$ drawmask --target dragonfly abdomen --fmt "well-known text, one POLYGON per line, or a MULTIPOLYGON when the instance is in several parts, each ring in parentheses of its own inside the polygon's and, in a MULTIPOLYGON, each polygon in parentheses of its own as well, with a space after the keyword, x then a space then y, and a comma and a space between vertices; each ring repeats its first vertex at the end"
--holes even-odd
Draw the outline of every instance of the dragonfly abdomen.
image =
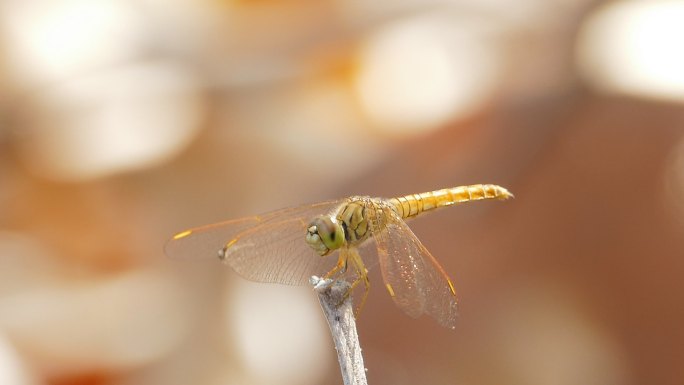
POLYGON ((476 184, 474 185, 462 186, 403 196, 389 199, 397 212, 404 219, 413 217, 423 212, 455 204, 487 199, 507 199, 513 196, 510 192, 501 186, 490 184, 476 184))

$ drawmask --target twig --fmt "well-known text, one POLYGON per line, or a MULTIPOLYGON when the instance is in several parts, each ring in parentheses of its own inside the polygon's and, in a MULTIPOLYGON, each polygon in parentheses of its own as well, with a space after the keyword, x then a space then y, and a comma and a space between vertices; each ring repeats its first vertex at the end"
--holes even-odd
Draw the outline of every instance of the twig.
POLYGON ((327 319, 338 355, 338 359, 343 379, 344 385, 367 385, 365 370, 357 333, 351 298, 347 293, 350 287, 349 283, 343 280, 332 280, 312 276, 310 282, 318 294, 321 305, 327 319))

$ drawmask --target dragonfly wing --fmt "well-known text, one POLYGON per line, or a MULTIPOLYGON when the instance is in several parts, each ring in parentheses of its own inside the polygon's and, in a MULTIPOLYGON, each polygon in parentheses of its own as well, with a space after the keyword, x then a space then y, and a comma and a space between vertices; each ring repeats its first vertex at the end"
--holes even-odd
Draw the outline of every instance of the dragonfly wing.
POLYGON ((451 328, 455 326, 457 315, 457 300, 453 286, 447 275, 441 266, 415 235, 402 218, 387 205, 374 203, 375 217, 374 234, 381 271, 388 290, 397 306, 414 318, 426 313, 442 325, 451 328))
POLYGON ((305 284, 311 275, 323 275, 335 265, 337 259, 330 256, 322 257, 315 253, 305 242, 306 229, 310 221, 317 215, 328 214, 344 203, 344 200, 336 200, 274 211, 260 216, 249 217, 191 229, 180 233, 167 242, 165 249, 167 255, 173 258, 218 257, 219 251, 228 246, 223 260, 243 277, 254 281, 290 284, 305 284))

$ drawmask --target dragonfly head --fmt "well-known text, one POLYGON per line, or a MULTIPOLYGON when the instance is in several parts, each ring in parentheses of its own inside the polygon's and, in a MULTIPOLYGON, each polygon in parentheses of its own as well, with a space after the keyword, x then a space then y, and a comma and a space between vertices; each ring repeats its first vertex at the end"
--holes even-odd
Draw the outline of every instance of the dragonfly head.
POLYGON ((312 221, 307 228, 306 241, 319 255, 324 256, 332 251, 341 247, 345 240, 344 235, 344 231, 340 225, 332 220, 330 216, 319 216, 312 220, 312 221))

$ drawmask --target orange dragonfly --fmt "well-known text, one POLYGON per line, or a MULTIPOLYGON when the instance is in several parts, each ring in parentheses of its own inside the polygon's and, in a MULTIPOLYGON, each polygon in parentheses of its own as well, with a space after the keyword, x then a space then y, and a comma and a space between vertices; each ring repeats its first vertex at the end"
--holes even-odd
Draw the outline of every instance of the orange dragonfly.
POLYGON ((388 199, 358 196, 283 209, 260 215, 233 220, 186 230, 176 234, 165 245, 165 253, 172 258, 185 258, 199 256, 216 256, 243 277, 254 281, 287 284, 306 284, 313 275, 339 279, 348 272, 354 275, 352 290, 360 283, 364 284, 365 290, 359 309, 363 308, 370 286, 367 267, 373 266, 370 259, 375 253, 365 252, 367 246, 374 243, 385 286, 397 306, 414 319, 426 313, 446 328, 454 328, 457 315, 457 299, 454 285, 442 267, 409 228, 405 221, 424 212, 456 204, 487 199, 505 200, 514 196, 504 188, 490 183, 450 188, 388 199), (328 257, 337 252, 337 258, 328 257))

